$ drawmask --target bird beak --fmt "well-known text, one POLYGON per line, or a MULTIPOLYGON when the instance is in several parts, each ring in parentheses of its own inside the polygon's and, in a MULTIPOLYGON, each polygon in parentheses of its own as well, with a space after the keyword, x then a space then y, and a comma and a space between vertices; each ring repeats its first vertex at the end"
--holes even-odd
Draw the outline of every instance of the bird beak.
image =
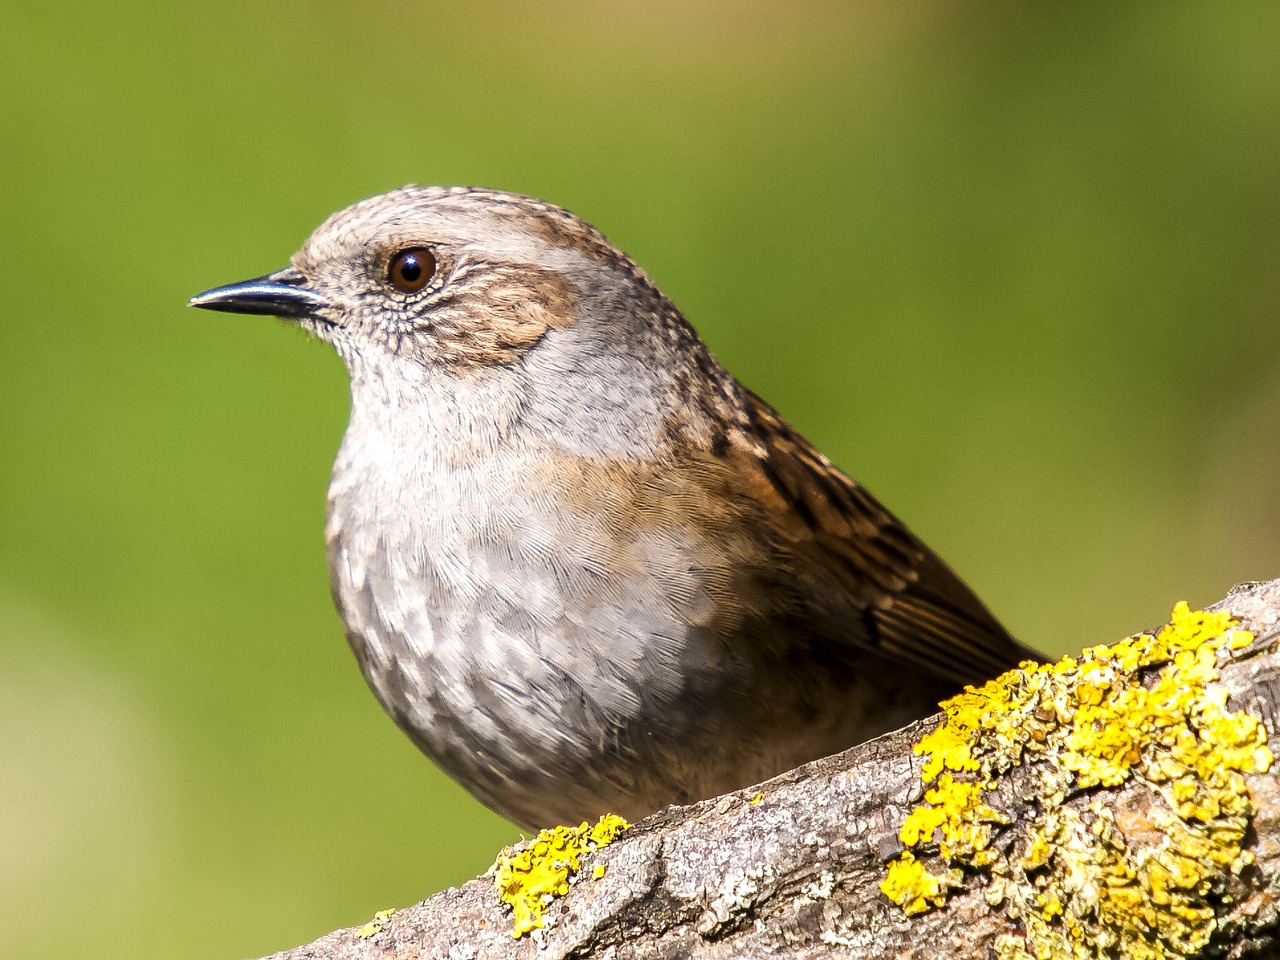
POLYGON ((253 279, 210 289, 190 299, 188 305, 199 308, 227 312, 297 318, 314 315, 318 310, 329 305, 329 301, 322 295, 308 288, 305 276, 294 267, 287 267, 274 273, 253 279))

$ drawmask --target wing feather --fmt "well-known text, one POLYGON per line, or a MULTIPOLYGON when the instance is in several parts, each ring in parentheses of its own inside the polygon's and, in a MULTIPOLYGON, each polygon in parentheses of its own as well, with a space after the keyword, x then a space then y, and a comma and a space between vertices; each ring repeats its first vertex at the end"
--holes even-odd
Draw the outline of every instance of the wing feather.
POLYGON ((958 684, 983 682, 1022 660, 1041 658, 1015 640, 955 573, 867 491, 834 466, 761 399, 745 393, 751 451, 776 498, 765 506, 771 515, 780 510, 788 514, 778 525, 780 538, 799 563, 804 555, 822 554, 838 572, 853 602, 865 606, 864 630, 844 629, 851 642, 862 642, 891 657, 915 664, 935 675, 958 684))

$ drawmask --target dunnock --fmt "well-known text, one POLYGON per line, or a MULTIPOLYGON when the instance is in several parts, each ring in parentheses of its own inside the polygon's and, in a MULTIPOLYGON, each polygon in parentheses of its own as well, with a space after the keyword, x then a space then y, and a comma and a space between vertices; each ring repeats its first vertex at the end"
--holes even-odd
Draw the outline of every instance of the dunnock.
POLYGON ((948 567, 891 514, 718 364, 678 310, 639 267, 589 224, 549 203, 493 190, 410 186, 357 204, 328 218, 283 271, 199 294, 193 307, 284 317, 334 346, 350 372, 353 408, 329 487, 327 542, 333 592, 354 655, 377 699, 420 749, 493 810, 524 826, 577 822, 610 810, 635 819, 666 804, 700 799, 748 785, 934 712, 939 699, 1029 657, 948 567))

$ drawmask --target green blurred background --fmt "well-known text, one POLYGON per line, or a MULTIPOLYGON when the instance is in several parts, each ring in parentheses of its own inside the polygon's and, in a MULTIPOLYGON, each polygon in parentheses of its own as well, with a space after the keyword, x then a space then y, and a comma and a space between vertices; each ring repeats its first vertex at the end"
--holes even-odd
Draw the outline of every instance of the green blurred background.
POLYGON ((330 350, 271 320, 195 313, 183 302, 201 289, 276 269, 331 210, 406 182, 475 183, 537 194, 579 211, 645 264, 734 371, 900 513, 968 578, 1021 637, 1055 653, 1161 622, 1174 600, 1213 601, 1234 581, 1280 576, 1280 175, 1280 5, 773 3, 427 3, 28 4, 0 7, 0 181, 5 213, 0 239, 0 452, 0 957, 243 957, 290 946, 476 875, 516 833, 435 772, 380 713, 347 652, 329 599, 322 545, 323 491, 348 408, 345 375, 330 350))

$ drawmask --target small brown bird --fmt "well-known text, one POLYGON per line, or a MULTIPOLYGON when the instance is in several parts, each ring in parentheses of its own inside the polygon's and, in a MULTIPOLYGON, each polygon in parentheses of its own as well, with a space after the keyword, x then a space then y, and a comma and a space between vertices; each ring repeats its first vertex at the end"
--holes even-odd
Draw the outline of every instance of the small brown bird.
POLYGON ((332 589, 352 649, 375 696, 418 747, 490 808, 524 826, 577 822, 610 810, 635 819, 668 804, 715 796, 839 750, 935 711, 938 700, 1034 655, 1014 641, 958 577, 898 520, 718 364, 678 310, 636 264, 582 219, 550 203, 492 190, 411 186, 361 202, 329 218, 280 272, 199 294, 193 307, 283 317, 333 345, 351 373, 352 412, 330 484, 327 537, 332 589))

